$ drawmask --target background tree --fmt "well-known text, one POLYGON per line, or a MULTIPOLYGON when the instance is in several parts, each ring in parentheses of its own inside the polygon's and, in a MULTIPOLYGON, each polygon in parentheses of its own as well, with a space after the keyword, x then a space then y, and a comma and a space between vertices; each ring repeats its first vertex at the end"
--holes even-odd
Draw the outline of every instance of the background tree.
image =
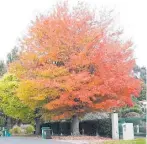
POLYGON ((0 77, 4 75, 3 74, 7 71, 6 68, 6 63, 5 65, 4 61, 0 60, 0 77))
POLYGON ((36 133, 37 135, 40 134, 40 128, 41 122, 44 116, 47 117, 49 116, 49 113, 46 114, 46 116, 43 110, 42 112, 42 108, 45 102, 44 98, 47 94, 47 90, 44 88, 44 84, 43 86, 42 83, 37 82, 33 80, 23 80, 25 81, 21 81, 17 90, 17 94, 18 98, 26 104, 34 111, 35 117, 34 117, 36 128, 36 133))
POLYGON ((142 82, 141 89, 141 93, 140 91, 139 97, 135 98, 135 97, 132 98, 134 105, 134 106, 130 108, 130 107, 127 106, 121 109, 119 109, 119 112, 121 117, 125 117, 125 116, 130 114, 131 113, 132 113, 137 116, 140 115, 140 117, 143 115, 145 115, 145 113, 146 112, 142 111, 142 103, 141 105, 140 101, 146 100, 146 69, 145 67, 141 67, 137 65, 136 64, 133 70, 133 71, 135 74, 135 78, 140 79, 142 82))
POLYGON ((139 97, 138 98, 139 101, 146 100, 146 67, 140 67, 136 65, 134 68, 134 72, 137 77, 138 74, 139 78, 140 79, 141 79, 143 83, 142 84, 142 89, 139 97))
POLYGON ((68 3, 66 1, 65 3, 57 4, 56 8, 48 15, 37 17, 36 21, 31 26, 26 36, 22 41, 21 45, 22 51, 19 60, 10 65, 10 71, 16 74, 21 80, 21 84, 22 84, 18 90, 18 97, 27 104, 35 107, 41 104, 41 107, 47 109, 50 113, 50 117, 57 120, 69 118, 72 118, 72 131, 73 135, 79 135, 79 117, 80 117, 89 112, 104 111, 113 111, 115 108, 127 105, 132 106, 133 104, 131 95, 138 96, 140 89, 140 80, 134 78, 132 71, 135 63, 133 56, 132 44, 130 41, 122 42, 119 37, 121 33, 112 29, 112 19, 101 13, 98 20, 96 14, 96 13, 90 10, 83 4, 81 4, 69 11, 68 3), (23 96, 21 88, 25 90, 27 86, 28 89, 23 96))
POLYGON ((7 64, 11 63, 16 60, 18 59, 19 52, 17 47, 15 47, 11 50, 12 51, 8 53, 7 56, 7 64))
POLYGON ((0 81, 0 108, 5 115, 12 118, 23 121, 24 122, 29 122, 33 121, 34 115, 32 110, 19 100, 19 99, 16 95, 16 90, 19 84, 19 82, 17 78, 14 75, 10 74, 5 74, 1 80, 0 81))

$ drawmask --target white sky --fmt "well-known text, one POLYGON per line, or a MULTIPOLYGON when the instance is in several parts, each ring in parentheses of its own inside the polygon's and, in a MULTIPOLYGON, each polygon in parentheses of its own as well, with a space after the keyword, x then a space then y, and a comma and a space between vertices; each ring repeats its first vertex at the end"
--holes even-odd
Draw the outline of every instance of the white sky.
MULTIPOLYGON (((42 13, 47 11, 54 5, 55 5, 58 0, 0 0, 0 59, 6 59, 7 54, 16 44, 17 39, 25 32, 26 28, 30 22, 34 17, 36 15, 41 12, 42 13)), ((117 22, 124 30, 125 36, 132 39, 135 45, 135 56, 137 60, 137 64, 141 66, 147 66, 147 52, 146 54, 147 44, 146 37, 147 31, 147 1, 145 0, 84 0, 89 3, 93 6, 98 8, 105 7, 109 9, 114 9, 117 14, 117 22)), ((70 4, 75 4, 75 0, 68 0, 72 3, 70 4)))

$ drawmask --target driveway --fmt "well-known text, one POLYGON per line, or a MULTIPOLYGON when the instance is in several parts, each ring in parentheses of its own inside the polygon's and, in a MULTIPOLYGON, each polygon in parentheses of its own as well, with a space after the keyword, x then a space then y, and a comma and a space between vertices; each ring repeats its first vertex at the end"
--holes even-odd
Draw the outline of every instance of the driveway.
POLYGON ((73 143, 66 142, 56 141, 58 140, 46 139, 37 138, 33 137, 35 138, 29 137, 0 137, 0 144, 71 144, 73 143))

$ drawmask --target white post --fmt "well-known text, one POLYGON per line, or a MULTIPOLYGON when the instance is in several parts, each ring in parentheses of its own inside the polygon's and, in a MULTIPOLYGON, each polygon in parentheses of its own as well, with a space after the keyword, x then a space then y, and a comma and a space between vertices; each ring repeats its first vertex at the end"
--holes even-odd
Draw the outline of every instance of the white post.
POLYGON ((113 113, 111 114, 112 126, 112 139, 118 140, 119 138, 119 134, 118 121, 118 113, 113 113))
POLYGON ((139 132, 139 125, 136 125, 136 129, 138 130, 136 130, 138 134, 139 132))

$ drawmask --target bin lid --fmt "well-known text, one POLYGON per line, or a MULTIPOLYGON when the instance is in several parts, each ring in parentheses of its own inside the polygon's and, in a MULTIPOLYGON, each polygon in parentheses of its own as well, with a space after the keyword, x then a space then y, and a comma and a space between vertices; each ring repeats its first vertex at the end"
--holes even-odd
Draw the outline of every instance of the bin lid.
POLYGON ((40 129, 45 130, 49 130, 51 128, 49 127, 43 127, 40 129))

